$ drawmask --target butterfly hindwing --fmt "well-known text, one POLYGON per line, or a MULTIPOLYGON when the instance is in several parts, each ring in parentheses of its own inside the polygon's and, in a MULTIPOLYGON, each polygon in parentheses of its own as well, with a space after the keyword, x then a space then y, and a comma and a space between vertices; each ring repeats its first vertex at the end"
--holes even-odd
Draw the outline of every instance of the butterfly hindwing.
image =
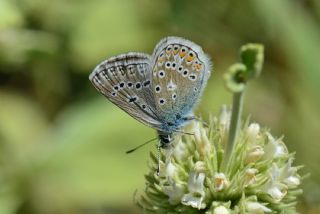
POLYGON ((208 79, 210 75, 211 66, 209 58, 205 55, 200 47, 192 42, 178 37, 167 37, 158 43, 153 54, 152 71, 152 89, 154 93, 157 111, 161 113, 163 120, 169 120, 177 115, 188 116, 199 99, 208 79))
POLYGON ((151 89, 151 60, 149 55, 141 53, 132 53, 124 54, 114 57, 108 59, 98 65, 91 74, 89 78, 98 91, 99 91, 112 102, 133 117, 143 123, 157 129, 160 129, 160 123, 155 112, 155 107, 153 99, 153 95, 151 89))

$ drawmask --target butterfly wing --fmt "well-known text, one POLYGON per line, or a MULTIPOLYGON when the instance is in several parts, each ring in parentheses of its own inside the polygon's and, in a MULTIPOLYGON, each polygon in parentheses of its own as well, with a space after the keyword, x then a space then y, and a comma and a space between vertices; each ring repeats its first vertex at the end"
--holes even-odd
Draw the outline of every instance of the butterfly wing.
POLYGON ((149 55, 141 53, 137 53, 131 52, 131 53, 119 55, 108 59, 99 64, 88 77, 97 90, 101 92, 104 96, 134 118, 143 123, 154 128, 159 129, 161 124, 158 119, 155 113, 155 108, 154 101, 151 89, 151 59, 149 55))
POLYGON ((192 113, 192 109, 198 101, 206 85, 208 79, 210 75, 211 65, 209 58, 204 53, 201 48, 201 47, 190 41, 179 37, 167 37, 159 42, 155 49, 153 54, 152 71, 152 90, 154 90, 157 112, 162 112, 159 116, 164 121, 169 121, 176 117, 177 115, 186 116, 192 113))

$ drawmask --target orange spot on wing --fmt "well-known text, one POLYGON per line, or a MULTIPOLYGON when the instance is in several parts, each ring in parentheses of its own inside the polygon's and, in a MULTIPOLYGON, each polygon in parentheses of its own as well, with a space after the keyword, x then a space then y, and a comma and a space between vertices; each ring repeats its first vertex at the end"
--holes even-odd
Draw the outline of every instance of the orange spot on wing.
POLYGON ((192 64, 193 69, 197 70, 195 71, 200 71, 202 69, 202 65, 198 60, 194 60, 196 61, 192 64))
POLYGON ((202 64, 197 64, 196 66, 196 70, 199 71, 202 69, 202 64))
POLYGON ((166 53, 169 57, 172 53, 172 49, 173 49, 172 45, 169 45, 166 49, 166 53))
POLYGON ((163 56, 164 57, 161 57, 157 60, 161 63, 165 61, 165 57, 163 56))
POLYGON ((187 60, 186 58, 187 62, 191 62, 194 58, 194 56, 192 56, 188 55, 187 60))
POLYGON ((180 48, 179 56, 182 58, 187 54, 187 48, 183 46, 180 48))
POLYGON ((176 45, 173 47, 173 52, 175 56, 179 51, 179 47, 180 46, 176 45))
POLYGON ((182 59, 186 54, 186 52, 180 52, 179 54, 182 59))

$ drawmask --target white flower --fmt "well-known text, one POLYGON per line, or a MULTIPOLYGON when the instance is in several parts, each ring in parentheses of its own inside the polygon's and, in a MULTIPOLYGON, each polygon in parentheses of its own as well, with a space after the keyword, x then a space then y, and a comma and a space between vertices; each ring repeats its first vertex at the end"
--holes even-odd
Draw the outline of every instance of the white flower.
POLYGON ((246 209, 248 213, 253 214, 262 214, 272 212, 272 210, 270 209, 258 202, 246 202, 246 209))
POLYGON ((173 153, 172 154, 176 159, 181 160, 188 156, 187 148, 186 144, 180 139, 177 143, 173 149, 173 153))
POLYGON ((274 163, 270 171, 270 178, 268 182, 264 185, 263 191, 270 195, 274 200, 276 202, 277 202, 281 201, 283 197, 287 194, 288 187, 284 184, 281 183, 281 181, 279 181, 280 171, 277 165, 275 164, 274 163))
POLYGON ((188 206, 191 206, 198 209, 202 209, 206 207, 205 203, 203 203, 203 200, 205 196, 204 185, 205 174, 203 173, 199 173, 198 176, 195 172, 191 172, 189 176, 188 187, 189 194, 184 194, 181 200, 181 203, 188 206))
POLYGON ((253 147, 249 150, 246 158, 245 163, 252 163, 257 161, 264 155, 264 151, 262 147, 260 146, 255 146, 253 147))
POLYGON ((193 125, 193 129, 194 135, 196 142, 197 151, 203 156, 211 153, 211 145, 206 132, 205 128, 203 128, 199 122, 194 122, 193 125))
POLYGON ((177 171, 177 167, 175 165, 174 166, 170 160, 166 165, 165 172, 165 173, 167 177, 172 177, 170 178, 174 177, 177 171))
POLYGON ((214 210, 213 214, 230 214, 229 210, 224 206, 221 205, 221 206, 216 207, 214 210))
POLYGON ((170 185, 166 186, 163 187, 163 191, 168 197, 169 195, 169 203, 172 204, 177 204, 181 201, 182 195, 183 197, 185 190, 185 188, 182 184, 178 183, 174 182, 176 181, 171 180, 170 185))
POLYGON ((296 176, 291 176, 287 178, 283 181, 287 184, 287 185, 291 187, 295 187, 299 185, 300 183, 300 179, 296 176))
POLYGON ((200 129, 201 127, 199 122, 193 122, 192 124, 192 128, 196 142, 201 142, 201 134, 200 129))
POLYGON ((231 112, 229 108, 225 105, 223 105, 221 109, 220 115, 219 119, 220 125, 223 130, 224 131, 229 129, 231 117, 231 112))
POLYGON ((291 187, 295 187, 299 185, 300 183, 300 179, 297 174, 297 169, 296 167, 292 167, 291 165, 293 161, 293 158, 290 158, 285 166, 282 168, 280 170, 279 180, 284 182, 286 184, 291 187))
POLYGON ((198 173, 205 172, 206 167, 205 169, 205 163, 202 161, 198 161, 195 163, 194 170, 197 174, 198 173))
POLYGON ((287 187, 284 185, 280 183, 273 183, 270 187, 267 192, 275 201, 276 202, 277 202, 281 201, 283 197, 287 194, 287 187))
POLYGON ((260 129, 260 128, 259 124, 255 123, 251 123, 253 124, 250 124, 247 130, 247 134, 249 142, 253 145, 256 143, 256 140, 258 136, 260 129))
POLYGON ((254 168, 250 168, 246 170, 245 175, 245 179, 244 186, 246 187, 254 183, 256 180, 255 174, 258 173, 258 170, 254 168))
POLYGON ((166 159, 166 163, 160 162, 160 166, 159 175, 161 177, 172 178, 176 175, 177 171, 177 167, 171 162, 171 156, 172 150, 171 152, 166 154, 167 158, 166 159))
POLYGON ((229 184, 229 183, 224 173, 216 173, 214 177, 214 183, 216 192, 217 191, 221 191, 230 185, 229 184))
POLYGON ((268 137, 268 142, 265 146, 264 150, 265 152, 264 159, 271 159, 281 157, 288 154, 287 148, 286 147, 282 141, 281 139, 277 139, 276 141, 270 133, 266 133, 268 137))

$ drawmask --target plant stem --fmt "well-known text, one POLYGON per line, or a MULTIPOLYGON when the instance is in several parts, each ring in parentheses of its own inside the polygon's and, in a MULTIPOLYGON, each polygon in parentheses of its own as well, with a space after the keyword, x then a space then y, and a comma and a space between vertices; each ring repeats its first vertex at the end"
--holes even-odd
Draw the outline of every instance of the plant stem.
POLYGON ((230 160, 230 156, 232 152, 234 149, 235 141, 238 133, 240 122, 242 112, 244 95, 244 90, 240 92, 238 92, 233 94, 233 98, 232 111, 231 120, 229 129, 228 142, 225 150, 226 152, 224 156, 223 163, 223 168, 225 171, 230 160))

